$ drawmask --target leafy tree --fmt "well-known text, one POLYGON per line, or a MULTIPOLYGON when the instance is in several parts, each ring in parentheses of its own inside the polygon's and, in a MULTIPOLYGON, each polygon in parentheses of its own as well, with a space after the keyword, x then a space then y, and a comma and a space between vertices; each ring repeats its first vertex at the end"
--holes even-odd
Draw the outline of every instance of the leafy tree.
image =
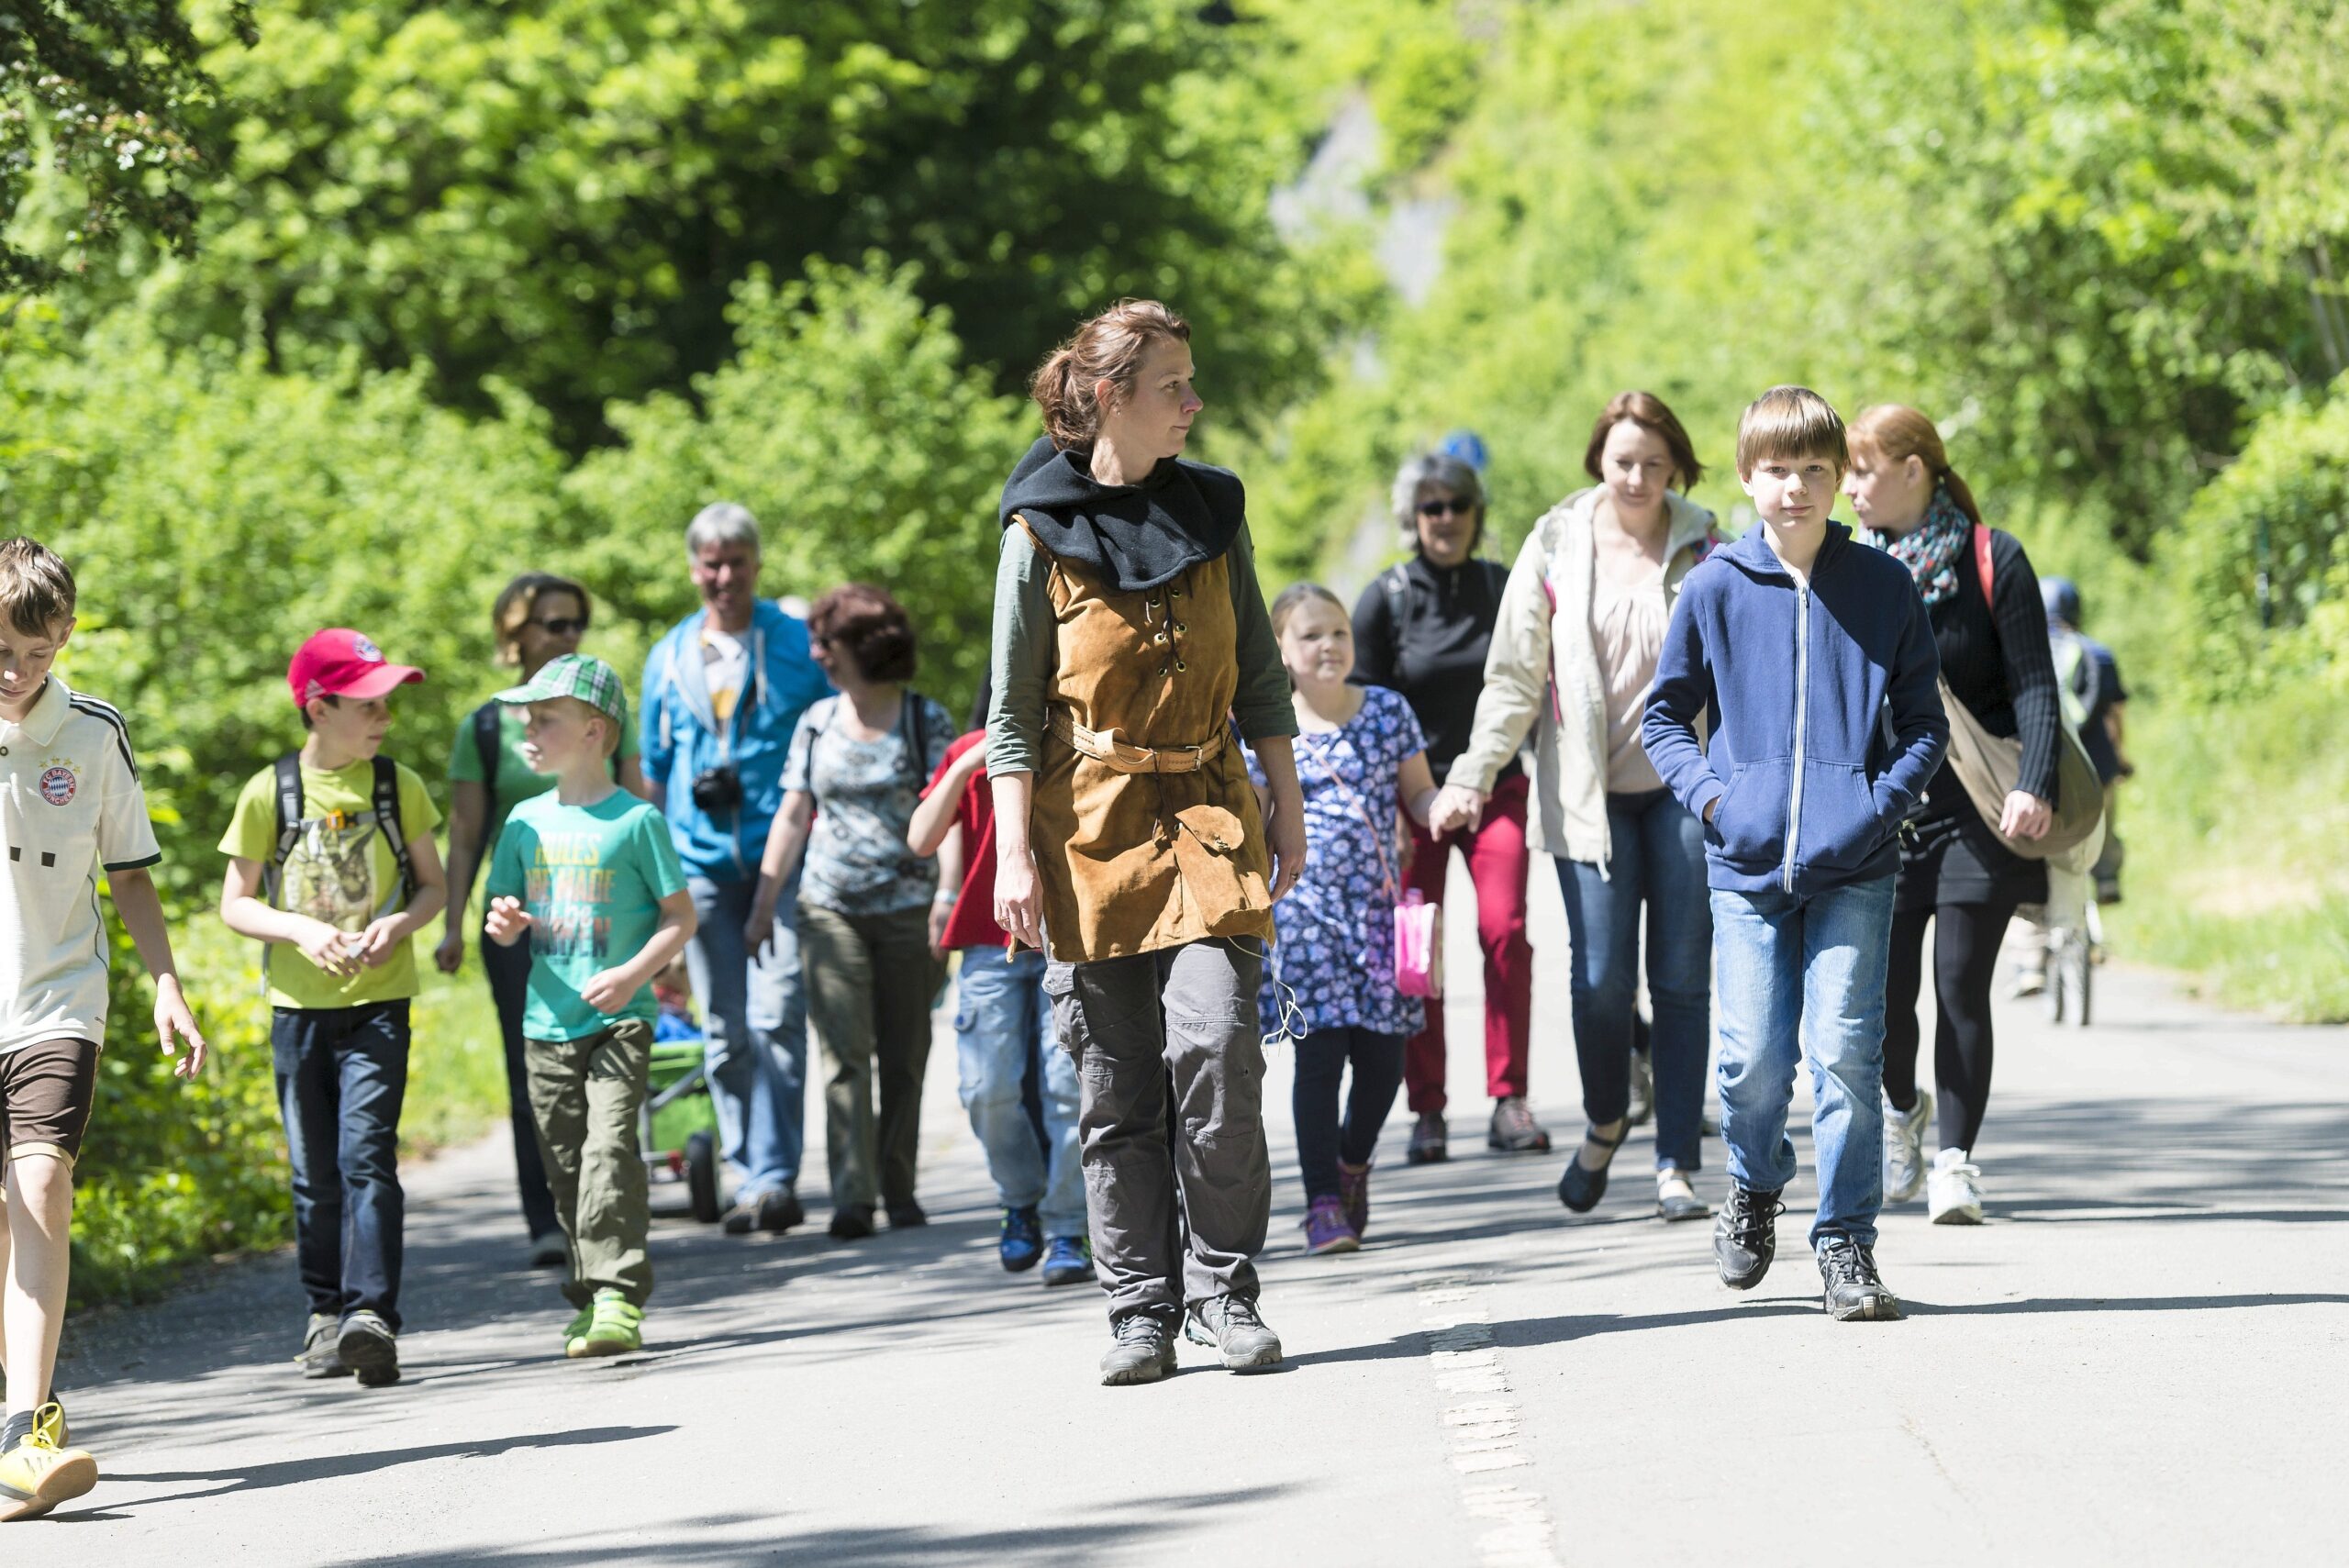
MULTIPOLYGON (((180 0, 14 0, 0 16, 0 291, 46 285, 123 229, 142 231, 173 250, 185 250, 193 240, 197 206, 191 187, 217 159, 217 139, 199 128, 199 112, 215 95, 200 60, 205 50, 180 0), (33 214, 24 205, 38 195, 33 214)), ((254 37, 249 0, 230 0, 225 18, 236 37, 249 44, 254 37)))

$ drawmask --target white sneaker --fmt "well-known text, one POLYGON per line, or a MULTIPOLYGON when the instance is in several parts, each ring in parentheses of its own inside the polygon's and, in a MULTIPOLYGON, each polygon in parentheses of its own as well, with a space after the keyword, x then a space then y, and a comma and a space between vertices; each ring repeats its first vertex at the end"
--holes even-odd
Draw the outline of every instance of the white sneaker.
POLYGON ((1914 1197, 1926 1177, 1921 1139, 1932 1115, 1932 1095, 1920 1086, 1916 1105, 1905 1114, 1886 1102, 1884 1109, 1884 1202, 1890 1203, 1905 1202, 1914 1197))
POLYGON ((1979 1168, 1971 1161, 1969 1151, 1946 1147, 1937 1153, 1927 1182, 1927 1201, 1930 1221, 1936 1224, 1978 1225, 1983 1219, 1979 1168))

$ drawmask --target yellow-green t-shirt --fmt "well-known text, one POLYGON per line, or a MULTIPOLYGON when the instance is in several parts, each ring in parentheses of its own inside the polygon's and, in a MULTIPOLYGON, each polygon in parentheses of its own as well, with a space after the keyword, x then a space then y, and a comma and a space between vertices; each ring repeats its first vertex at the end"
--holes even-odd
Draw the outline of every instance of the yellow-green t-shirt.
MULTIPOLYGON (((278 906, 318 918, 344 931, 362 931, 397 886, 397 868, 388 844, 371 819, 339 826, 325 820, 339 813, 354 818, 372 812, 373 763, 364 760, 330 773, 303 765, 304 818, 314 821, 284 865, 278 906)), ((270 999, 274 1006, 307 1009, 351 1006, 415 996, 419 987, 412 939, 399 942, 388 962, 340 981, 322 973, 293 943, 275 943, 269 961, 270 999)), ((274 770, 263 768, 242 790, 220 850, 229 856, 269 862, 275 852, 277 835, 274 770)), ((412 847, 429 838, 442 819, 418 774, 395 763, 403 834, 412 847)))

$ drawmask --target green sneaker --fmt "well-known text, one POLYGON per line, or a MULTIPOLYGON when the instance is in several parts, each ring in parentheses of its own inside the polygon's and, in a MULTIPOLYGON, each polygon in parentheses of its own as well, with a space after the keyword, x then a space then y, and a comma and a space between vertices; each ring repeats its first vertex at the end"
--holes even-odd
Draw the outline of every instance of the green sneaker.
POLYGON ((630 1353, 641 1348, 642 1310, 628 1302, 618 1291, 607 1288, 598 1291, 586 1315, 590 1319, 584 1332, 567 1342, 567 1354, 574 1359, 630 1353))
POLYGON ((563 1342, 567 1355, 575 1356, 584 1353, 573 1346, 587 1333, 594 1318, 595 1308, 592 1303, 580 1308, 563 1330, 563 1342))

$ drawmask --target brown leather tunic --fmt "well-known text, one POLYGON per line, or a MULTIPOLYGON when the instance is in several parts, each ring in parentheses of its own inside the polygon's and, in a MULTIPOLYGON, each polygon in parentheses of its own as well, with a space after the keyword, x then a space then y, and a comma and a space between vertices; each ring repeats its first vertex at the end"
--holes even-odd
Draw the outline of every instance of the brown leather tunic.
MULTIPOLYGON (((1273 937, 1266 838, 1240 746, 1226 743, 1197 772, 1127 774, 1082 753, 1048 728, 1032 792, 1031 831, 1052 957, 1063 962, 1092 962, 1167 948, 1209 937, 1273 937)), ((1157 590, 1121 594, 1095 574, 1051 557, 1037 542, 1037 552, 1053 561, 1048 586, 1055 618, 1055 666, 1047 702, 1085 728, 1141 747, 1175 750, 1209 742, 1228 725, 1238 679, 1235 617, 1226 558, 1197 565, 1157 590)))

